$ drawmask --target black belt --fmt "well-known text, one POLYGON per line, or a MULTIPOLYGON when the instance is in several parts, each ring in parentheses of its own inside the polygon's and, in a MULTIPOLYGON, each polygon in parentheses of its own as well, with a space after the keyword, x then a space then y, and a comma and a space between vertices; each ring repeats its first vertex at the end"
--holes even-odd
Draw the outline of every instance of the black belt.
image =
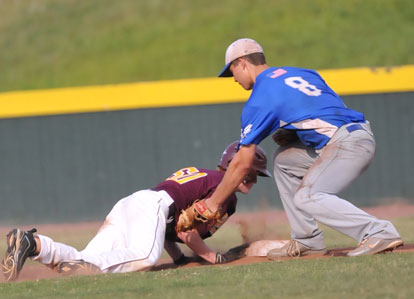
POLYGON ((169 210, 167 219, 166 230, 166 234, 169 234, 175 231, 175 204, 173 203, 169 206, 169 210))
POLYGON ((168 217, 167 219, 171 217, 175 218, 175 203, 173 202, 169 207, 168 217))
POLYGON ((350 133, 357 130, 364 130, 364 129, 361 124, 357 123, 346 127, 347 131, 350 133))

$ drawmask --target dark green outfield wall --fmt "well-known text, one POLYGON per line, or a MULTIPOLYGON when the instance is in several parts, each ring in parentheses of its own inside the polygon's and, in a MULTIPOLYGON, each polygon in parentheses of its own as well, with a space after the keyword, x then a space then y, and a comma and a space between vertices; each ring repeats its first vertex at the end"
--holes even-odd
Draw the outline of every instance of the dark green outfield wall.
MULTIPOLYGON (((192 165, 207 168, 214 168, 225 146, 239 137, 239 118, 243 103, 187 107, 132 110, 112 112, 6 119, 0 119, 0 204, 0 224, 79 221, 84 220, 102 220, 117 200, 137 190, 152 187, 179 168, 192 165)), ((414 117, 414 93, 398 93, 342 97, 349 107, 363 112, 370 121, 377 139, 377 155, 369 170, 343 194, 347 199, 361 206, 389 203, 394 198, 404 198, 414 203, 414 126, 412 121, 414 117)), ((268 206, 282 208, 273 179, 262 179, 250 195, 240 196, 239 210, 261 209, 268 206)), ((269 138, 262 145, 270 157, 275 146, 269 138)))

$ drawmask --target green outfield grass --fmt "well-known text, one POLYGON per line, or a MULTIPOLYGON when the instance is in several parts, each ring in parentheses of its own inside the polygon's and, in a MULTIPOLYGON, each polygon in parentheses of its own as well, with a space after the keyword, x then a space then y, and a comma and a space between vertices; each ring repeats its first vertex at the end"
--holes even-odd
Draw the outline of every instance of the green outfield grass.
MULTIPOLYGON (((0 298, 161 298, 269 298, 411 298, 414 291, 412 280, 414 273, 414 259, 412 253, 394 253, 354 258, 337 257, 326 259, 281 261, 240 266, 222 266, 216 267, 208 266, 193 268, 164 270, 154 272, 75 277, 14 283, 0 283, 0 298)), ((223 250, 241 243, 241 239, 236 225, 226 225, 215 234, 208 242, 209 246, 223 250)), ((407 245, 414 243, 414 217, 392 219, 407 245)), ((356 246, 355 241, 323 226, 326 242, 329 248, 356 246)), ((81 249, 95 232, 85 230, 76 243, 71 235, 65 234, 52 236, 63 242, 67 242, 81 249)), ((275 234, 288 237, 290 228, 286 224, 266 228, 268 235, 275 234)), ((1 243, 0 250, 5 248, 1 243)))
POLYGON ((6 283, 0 284, 0 298, 162 298, 269 298, 411 298, 414 291, 412 280, 414 261, 412 254, 405 253, 391 254, 351 258, 338 258, 307 260, 294 260, 279 262, 273 262, 231 267, 226 266, 214 267, 210 266, 194 268, 165 270, 156 272, 87 276, 16 283, 6 283))
POLYGON ((257 39, 264 46, 270 65, 292 65, 320 69, 362 66, 388 66, 414 63, 412 52, 414 46, 413 5, 411 0, 280 0, 276 1, 204 0, 147 1, 75 0, 62 1, 50 0, 22 1, 6 0, 0 3, 0 91, 116 83, 154 80, 216 76, 224 63, 224 52, 227 45, 234 39, 247 36, 257 39))

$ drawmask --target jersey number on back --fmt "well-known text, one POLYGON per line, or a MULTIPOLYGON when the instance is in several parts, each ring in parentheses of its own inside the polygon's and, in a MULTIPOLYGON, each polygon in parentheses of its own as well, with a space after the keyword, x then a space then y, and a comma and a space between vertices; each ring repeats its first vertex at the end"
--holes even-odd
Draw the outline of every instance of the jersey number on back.
POLYGON ((165 180, 172 180, 180 184, 183 184, 193 180, 195 180, 202 177, 207 176, 207 173, 201 172, 196 168, 194 167, 188 167, 186 168, 180 169, 180 170, 174 173, 169 177, 165 180))
POLYGON ((321 90, 317 88, 313 85, 308 82, 301 77, 297 76, 298 77, 289 77, 284 80, 285 83, 289 86, 293 88, 297 89, 302 92, 309 96, 317 96, 321 95, 321 90))

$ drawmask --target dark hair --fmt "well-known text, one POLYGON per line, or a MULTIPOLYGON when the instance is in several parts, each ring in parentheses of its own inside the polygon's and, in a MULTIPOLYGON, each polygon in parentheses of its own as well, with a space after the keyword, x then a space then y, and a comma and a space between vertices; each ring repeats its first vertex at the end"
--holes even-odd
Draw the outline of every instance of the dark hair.
MULTIPOLYGON (((262 53, 253 53, 240 57, 239 58, 241 58, 245 59, 250 63, 257 66, 257 65, 261 65, 266 64, 266 60, 264 54, 262 53)), ((233 62, 233 66, 234 64, 236 66, 238 63, 238 58, 237 59, 236 58, 233 62)))

